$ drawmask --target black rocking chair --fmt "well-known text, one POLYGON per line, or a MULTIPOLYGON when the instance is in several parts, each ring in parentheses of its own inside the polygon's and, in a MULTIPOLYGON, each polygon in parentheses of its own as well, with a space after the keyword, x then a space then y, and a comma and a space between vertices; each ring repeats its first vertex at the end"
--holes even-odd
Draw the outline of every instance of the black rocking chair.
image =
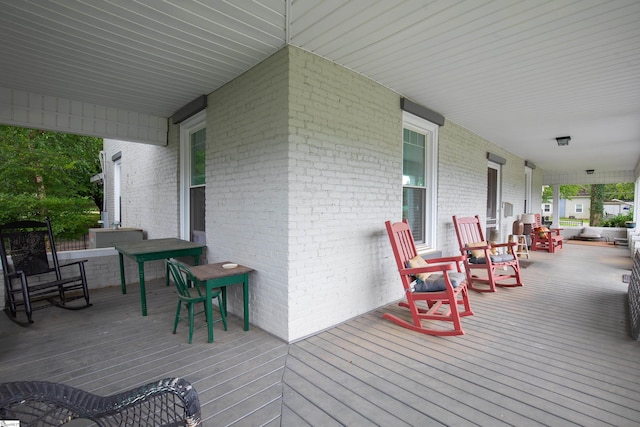
POLYGON ((0 252, 5 288, 6 309, 12 319, 17 322, 17 311, 19 306, 23 306, 29 323, 33 323, 31 311, 53 305, 69 309, 78 309, 90 306, 89 295, 84 264, 86 259, 63 264, 59 264, 50 221, 47 217, 45 222, 29 221, 19 221, 0 226, 0 252), (68 304, 72 301, 84 299, 83 304, 68 304), (41 301, 45 304, 33 304, 41 301))

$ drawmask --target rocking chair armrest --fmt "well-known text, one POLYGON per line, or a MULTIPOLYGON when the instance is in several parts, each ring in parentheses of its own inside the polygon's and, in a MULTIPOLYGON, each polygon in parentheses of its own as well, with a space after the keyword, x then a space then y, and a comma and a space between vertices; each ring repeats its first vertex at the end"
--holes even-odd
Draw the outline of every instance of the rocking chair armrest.
POLYGON ((66 267, 75 265, 79 265, 88 262, 87 258, 83 260, 79 260, 66 263, 63 263, 59 264, 59 268, 66 267))
POLYGON ((451 256, 447 257, 433 258, 425 259, 425 260, 428 264, 449 263, 463 262, 465 258, 464 256, 460 255, 456 256, 451 256))
POLYGON ((518 242, 506 242, 502 243, 495 243, 491 245, 492 248, 509 247, 517 246, 518 244, 518 242))
MULTIPOLYGON (((462 271, 461 266, 465 261, 465 257, 461 255, 457 255, 459 256, 454 256, 435 258, 428 259, 424 260, 429 264, 434 265, 455 265, 455 269, 458 273, 462 271)), ((451 268, 447 270, 455 270, 451 268)))
POLYGON ((16 271, 10 272, 6 272, 6 277, 9 279, 19 278, 22 277, 26 277, 24 271, 20 270, 16 271))
POLYGON ((406 268, 401 270, 400 273, 404 275, 409 275, 414 276, 421 273, 439 272, 443 272, 451 270, 454 270, 454 264, 450 263, 446 264, 444 263, 442 264, 434 264, 426 267, 406 268))

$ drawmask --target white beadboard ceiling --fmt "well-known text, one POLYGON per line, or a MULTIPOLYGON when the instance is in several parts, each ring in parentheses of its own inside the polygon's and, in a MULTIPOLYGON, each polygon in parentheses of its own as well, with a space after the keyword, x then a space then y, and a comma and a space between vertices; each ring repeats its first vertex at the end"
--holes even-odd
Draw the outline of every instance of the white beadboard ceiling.
POLYGON ((549 172, 634 170, 640 160, 640 0, 405 0, 239 0, 235 1, 139 0, 0 0, 0 87, 166 117, 197 96, 210 93, 289 43, 356 71, 437 112, 549 172), (569 147, 558 147, 554 137, 568 135, 572 137, 569 147))

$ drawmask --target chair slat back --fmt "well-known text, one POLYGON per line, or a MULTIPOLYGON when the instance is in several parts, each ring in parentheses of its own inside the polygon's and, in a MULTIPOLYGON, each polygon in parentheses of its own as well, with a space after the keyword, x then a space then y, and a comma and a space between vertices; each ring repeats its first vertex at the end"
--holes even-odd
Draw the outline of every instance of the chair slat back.
POLYGON ((542 225, 541 214, 537 213, 535 215, 534 213, 535 219, 535 223, 531 225, 532 229, 538 228, 543 226, 542 225))
POLYGON ((482 225, 479 216, 477 215, 473 217, 463 217, 459 218, 453 215, 453 222, 457 237, 460 247, 461 253, 465 253, 468 249, 469 244, 486 241, 482 229, 482 225))
POLYGON ((171 260, 167 260, 168 267, 177 289, 180 297, 185 300, 199 299, 203 297, 201 290, 199 286, 194 286, 197 282, 189 268, 182 264, 171 260))
POLYGON ((410 227, 406 219, 402 222, 392 223, 390 221, 386 221, 385 225, 389 236, 398 269, 401 270, 406 268, 407 261, 411 259, 417 255, 415 244, 410 227))
POLYGON ((11 257, 13 267, 13 271, 22 271, 28 276, 36 275, 46 273, 52 271, 47 254, 48 250, 51 250, 53 243, 47 223, 31 221, 21 221, 3 225, 0 229, 0 247, 2 258, 3 268, 10 268, 7 257, 11 257))

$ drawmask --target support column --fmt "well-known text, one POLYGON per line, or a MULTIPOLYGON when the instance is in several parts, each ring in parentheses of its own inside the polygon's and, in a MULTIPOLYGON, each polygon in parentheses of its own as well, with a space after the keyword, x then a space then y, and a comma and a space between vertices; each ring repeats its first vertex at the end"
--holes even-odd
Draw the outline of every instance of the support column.
POLYGON ((559 188, 560 184, 552 184, 553 194, 553 204, 552 227, 555 228, 560 228, 559 215, 560 206, 559 201, 559 197, 560 193, 559 188))

